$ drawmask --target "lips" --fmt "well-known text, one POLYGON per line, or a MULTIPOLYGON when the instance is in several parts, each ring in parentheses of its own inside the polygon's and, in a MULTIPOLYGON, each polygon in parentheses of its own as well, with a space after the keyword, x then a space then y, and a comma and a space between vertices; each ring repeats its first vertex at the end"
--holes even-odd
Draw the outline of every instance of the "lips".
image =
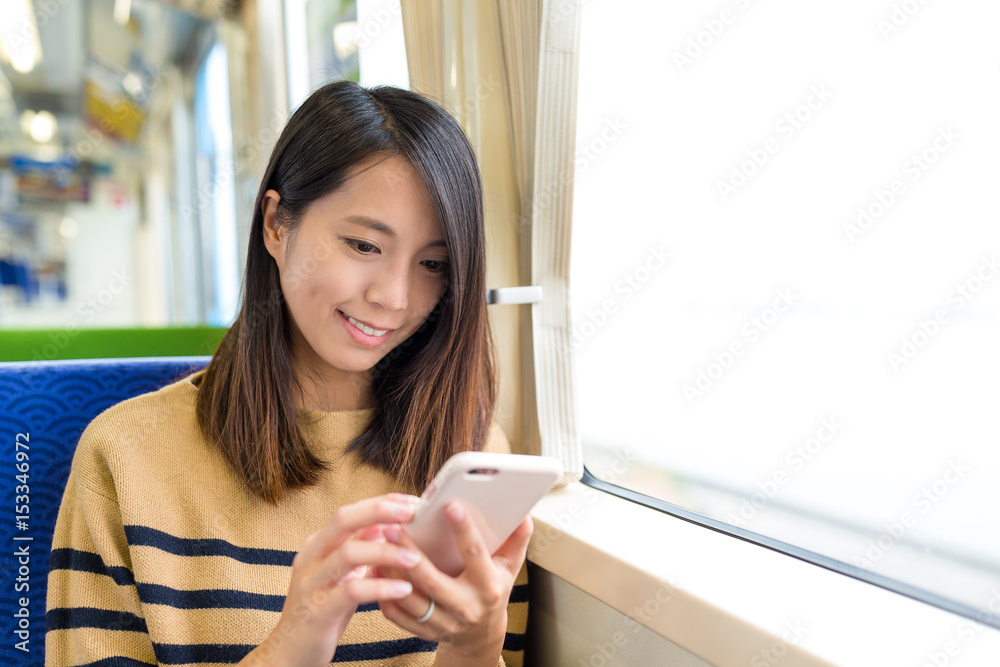
POLYGON ((349 334, 356 342, 367 347, 377 347, 387 340, 394 329, 385 328, 381 329, 375 327, 368 323, 362 322, 338 310, 337 312, 349 334))
POLYGON ((353 325, 360 330, 361 330, 366 334, 370 336, 380 337, 392 330, 388 328, 384 329, 380 329, 366 324, 357 320, 352 317, 345 314, 346 319, 353 325))

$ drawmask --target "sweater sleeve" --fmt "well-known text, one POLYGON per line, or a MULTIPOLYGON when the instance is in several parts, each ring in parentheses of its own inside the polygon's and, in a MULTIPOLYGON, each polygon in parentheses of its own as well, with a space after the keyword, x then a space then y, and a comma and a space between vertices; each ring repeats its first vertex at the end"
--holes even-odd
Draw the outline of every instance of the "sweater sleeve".
POLYGON ((53 537, 47 595, 45 662, 47 667, 95 664, 137 665, 158 663, 148 634, 134 578, 121 514, 117 501, 89 488, 81 481, 75 462, 63 496, 53 537))

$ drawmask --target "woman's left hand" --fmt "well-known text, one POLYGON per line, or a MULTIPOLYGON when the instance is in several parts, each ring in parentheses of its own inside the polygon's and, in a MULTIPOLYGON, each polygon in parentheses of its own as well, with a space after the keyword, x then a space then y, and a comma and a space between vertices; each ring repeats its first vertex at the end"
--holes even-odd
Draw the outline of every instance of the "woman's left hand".
MULTIPOLYGON (((507 605, 514 582, 525 560, 527 547, 533 528, 530 516, 525 519, 508 539, 492 554, 488 553, 484 541, 461 501, 451 501, 445 511, 466 566, 460 576, 451 577, 441 572, 425 557, 412 569, 397 575, 410 579, 415 591, 408 597, 379 603, 385 617, 404 629, 424 639, 439 643, 437 665, 450 664, 496 666, 505 637, 507 622, 507 605), (430 609, 432 599, 434 604, 433 613, 423 622, 418 622, 430 609)), ((420 551, 405 533, 393 526, 384 529, 385 539, 410 549, 420 551)))

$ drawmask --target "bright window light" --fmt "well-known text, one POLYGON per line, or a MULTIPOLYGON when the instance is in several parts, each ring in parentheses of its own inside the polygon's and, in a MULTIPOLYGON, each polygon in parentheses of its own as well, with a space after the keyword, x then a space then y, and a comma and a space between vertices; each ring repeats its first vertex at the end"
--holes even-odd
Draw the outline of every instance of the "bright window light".
POLYGON ((580 420, 588 467, 594 474, 740 527, 779 539, 983 610, 1000 584, 1000 455, 996 408, 1000 401, 1000 202, 995 195, 1000 176, 1000 85, 998 81, 1000 4, 987 0, 962 3, 773 2, 673 3, 590 0, 583 5, 571 285, 580 420))

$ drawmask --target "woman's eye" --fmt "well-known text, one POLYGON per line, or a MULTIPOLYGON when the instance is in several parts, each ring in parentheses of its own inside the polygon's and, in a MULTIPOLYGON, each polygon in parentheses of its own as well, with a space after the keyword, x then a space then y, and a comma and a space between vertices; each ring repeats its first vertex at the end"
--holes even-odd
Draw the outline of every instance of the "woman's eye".
POLYGON ((345 242, 352 246, 362 254, 371 254, 378 251, 378 248, 372 244, 366 242, 349 239, 345 242))
POLYGON ((423 263, 426 268, 433 272, 441 272, 447 269, 448 263, 443 261, 431 260, 427 260, 423 262, 423 263))

